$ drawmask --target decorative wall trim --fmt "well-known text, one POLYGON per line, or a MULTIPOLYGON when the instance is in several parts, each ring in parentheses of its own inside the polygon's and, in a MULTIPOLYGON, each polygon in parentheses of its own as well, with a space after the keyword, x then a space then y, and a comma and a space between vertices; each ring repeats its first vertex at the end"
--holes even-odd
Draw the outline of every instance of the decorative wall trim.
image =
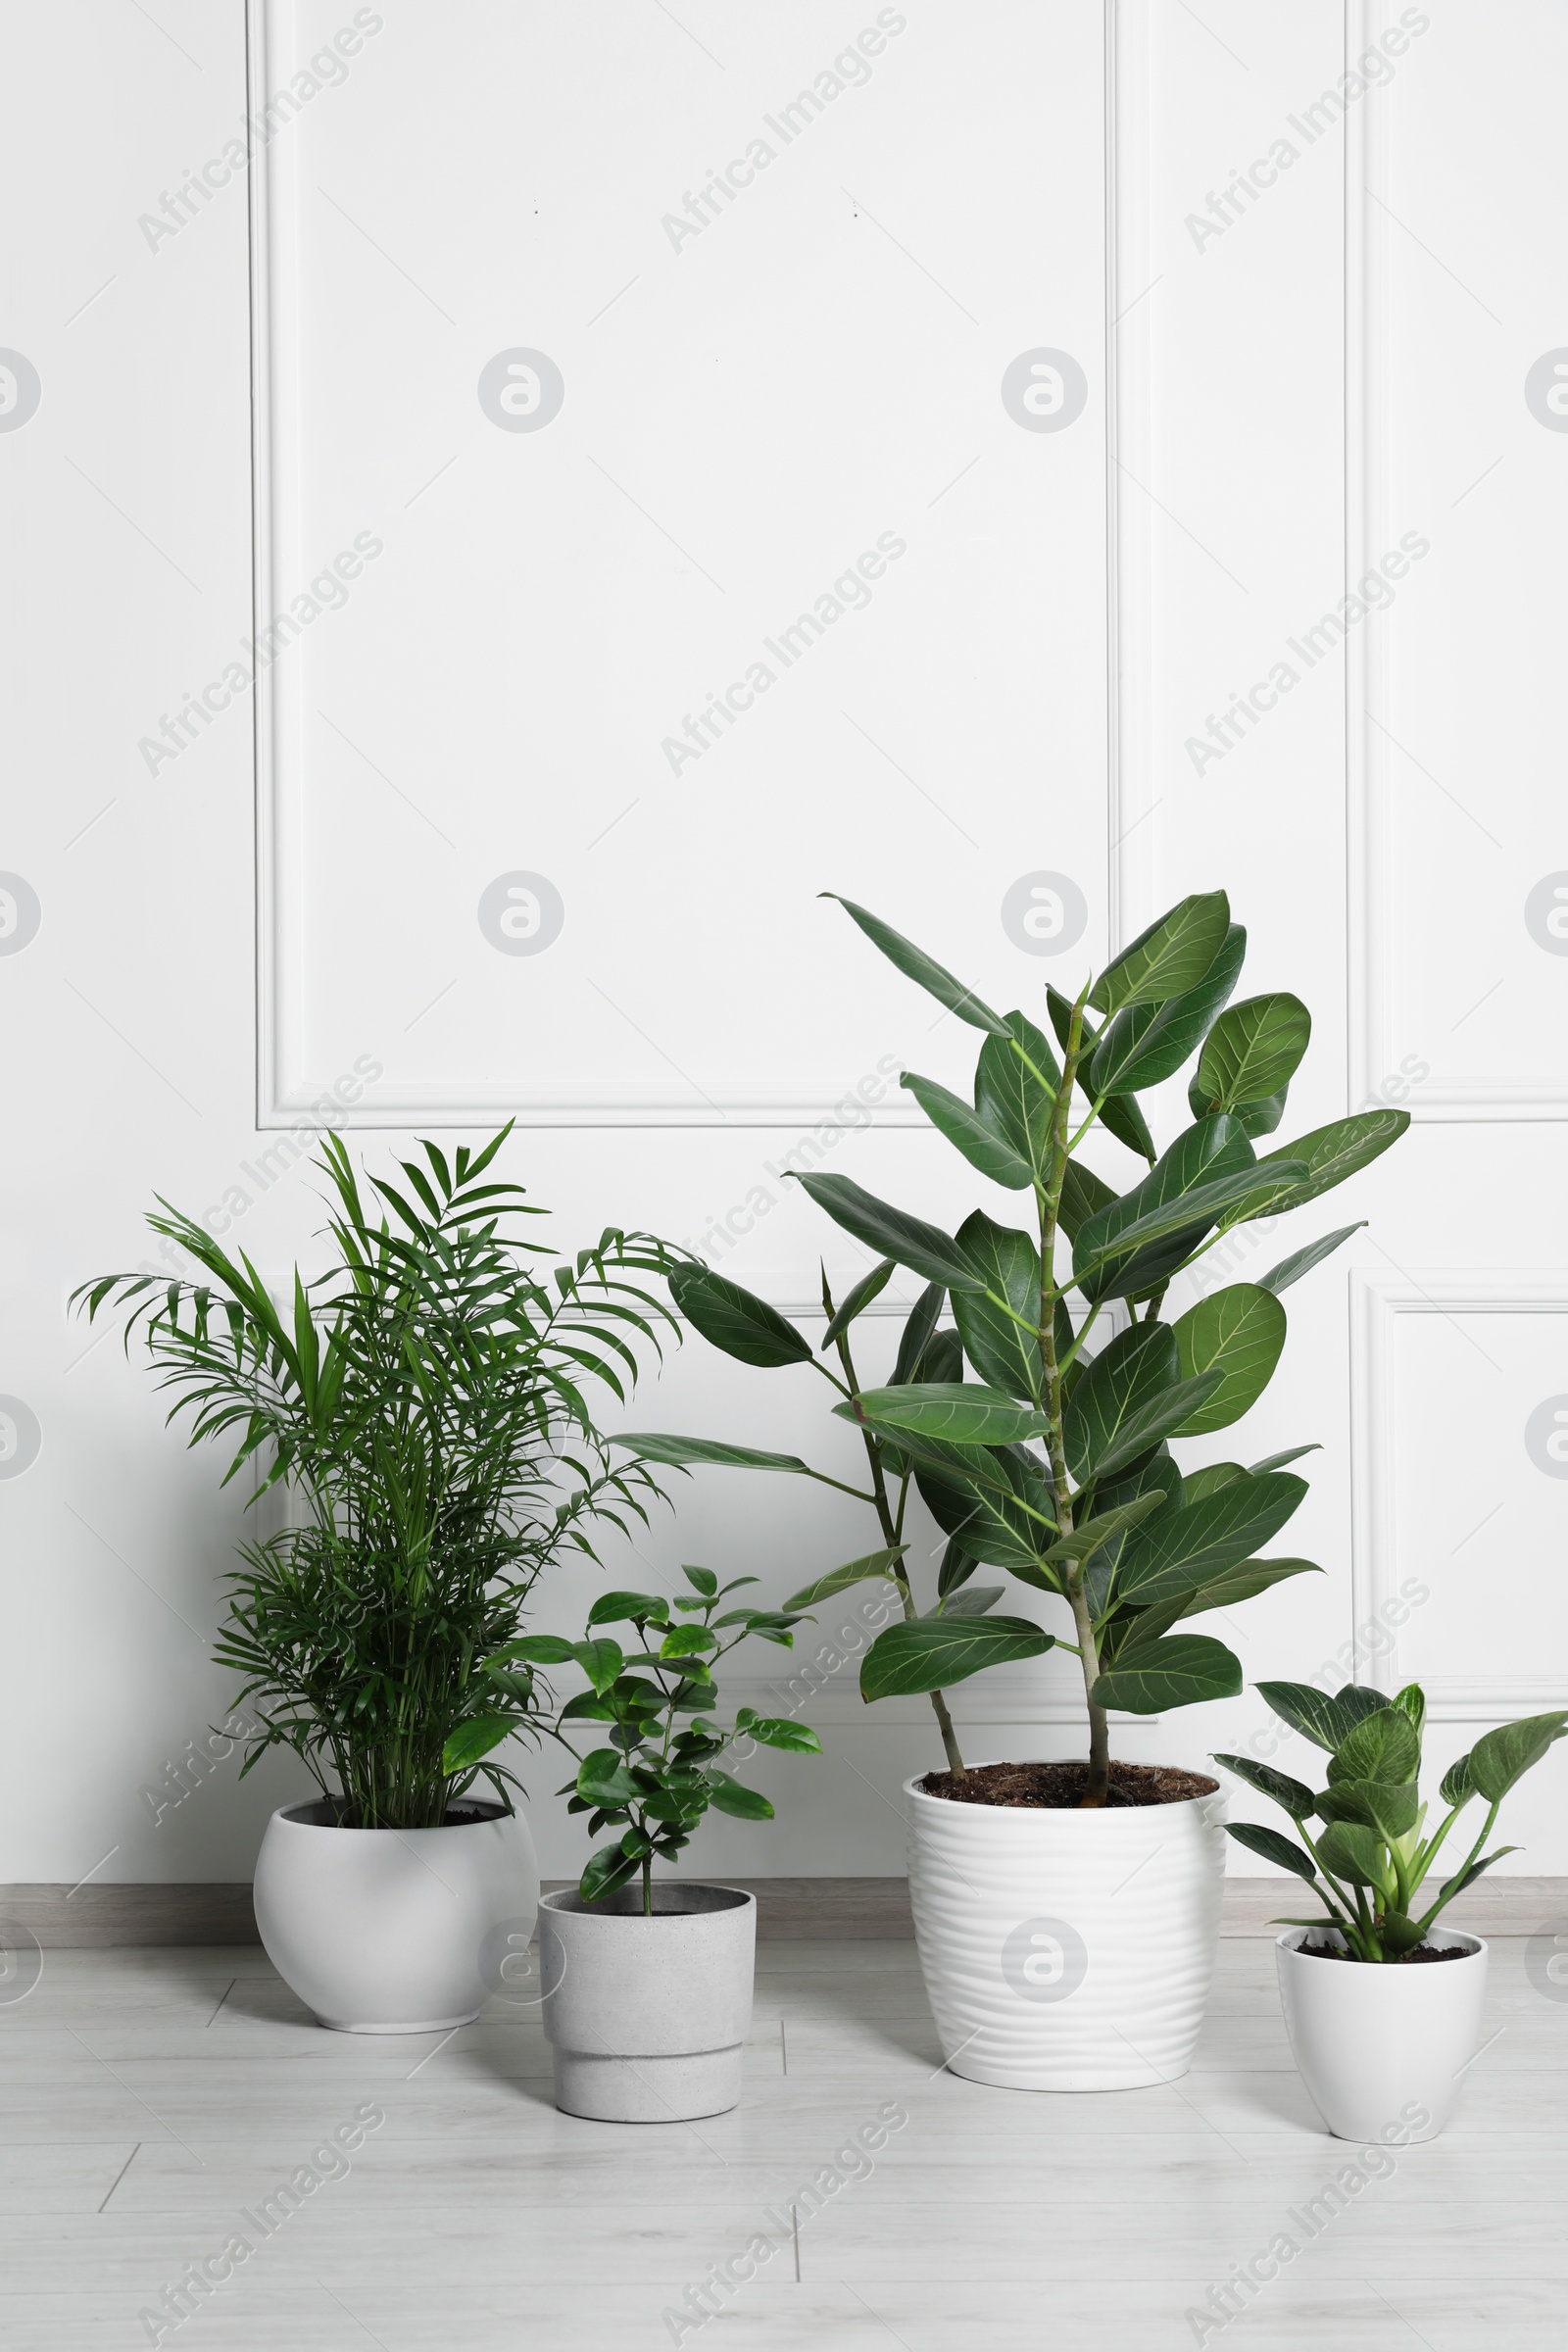
POLYGON ((1124 475, 1147 484, 1151 469, 1151 313, 1142 300, 1152 279, 1150 176, 1150 0, 1105 0, 1105 134, 1107 632, 1107 945, 1112 954, 1147 926, 1154 915, 1154 786, 1150 667, 1152 654, 1151 510, 1148 499, 1123 496, 1124 475))
MULTIPOLYGON (((1568 1315, 1568 1272, 1496 1269, 1371 1273, 1356 1268, 1350 1273, 1350 1417, 1352 1472, 1352 1626, 1378 1622, 1394 1592, 1396 1461, 1388 1342, 1394 1316, 1468 1313, 1568 1315)), ((1568 1705, 1567 1671, 1552 1678, 1422 1677, 1433 1721, 1494 1723, 1568 1705)), ((1375 1687, 1393 1690, 1401 1682, 1396 1642, 1381 1659, 1357 1670, 1375 1687)))

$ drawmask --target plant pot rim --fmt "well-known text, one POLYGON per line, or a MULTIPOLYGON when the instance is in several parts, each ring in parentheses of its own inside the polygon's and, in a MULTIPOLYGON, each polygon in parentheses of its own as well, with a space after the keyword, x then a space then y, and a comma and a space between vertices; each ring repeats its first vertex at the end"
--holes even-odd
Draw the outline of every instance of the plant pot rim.
MULTIPOLYGON (((984 1815, 1000 1820, 1032 1823, 1044 1820, 1079 1820, 1094 1823, 1140 1821, 1178 1813, 1186 1808, 1212 1803, 1225 1797, 1223 1786, 1202 1793, 1158 1804, 1089 1807, 1077 1806, 998 1806, 930 1793, 920 1786, 930 1766, 903 1783, 904 1793, 919 1803, 956 1814, 984 1815)), ((1080 1756, 1065 1757, 978 1758, 970 1770, 996 1761, 1025 1765, 1083 1761, 1080 1756)), ((1183 1765, 1182 1770, 1197 1770, 1183 1765)))
POLYGON ((318 1833, 322 1835, 406 1839, 430 1837, 446 1838, 491 1827, 495 1822, 518 1818, 514 1809, 511 1813, 495 1799, 464 1798, 457 1801, 477 1814, 479 1819, 441 1823, 417 1829, 360 1829, 341 1822, 306 1818, 321 1809, 326 1801, 318 1797, 276 1807, 270 1820, 293 1832, 318 1833))
POLYGON ((684 1893, 706 1893, 729 1896, 734 1899, 719 1904, 690 1909, 656 1909, 650 1916, 639 1909, 610 1910, 585 1902, 574 1884, 541 1894, 539 1908, 555 1916, 592 1920, 643 1929, 662 1921, 678 1923, 704 1919, 729 1918, 757 1904, 754 1892, 714 1882, 655 1881, 656 1896, 661 1887, 673 1887, 684 1893))
MULTIPOLYGON (((1460 1967, 1486 1961, 1490 1947, 1485 1939, 1468 1931, 1436 1927, 1425 1940, 1461 1946, 1460 1960, 1449 1965, 1460 1967)), ((1299 1948, 1307 1936, 1337 1933, 1328 1922, 1321 1928, 1314 1922, 1310 1927, 1290 1927, 1275 1938, 1276 1949, 1303 1962, 1307 1956, 1299 1948)), ((1386 1971, 1376 1963, 1354 1963, 1360 1973, 1378 1977, 1379 1981, 1411 1982, 1398 1976, 1396 1970, 1386 1971)))

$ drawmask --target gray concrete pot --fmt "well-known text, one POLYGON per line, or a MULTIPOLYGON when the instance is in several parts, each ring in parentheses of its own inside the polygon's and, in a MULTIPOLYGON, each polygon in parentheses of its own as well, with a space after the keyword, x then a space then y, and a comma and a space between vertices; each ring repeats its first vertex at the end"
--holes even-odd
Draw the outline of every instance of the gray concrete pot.
POLYGON ((556 2105, 568 2114, 631 2124, 683 2121, 727 2111, 740 2101, 743 2043, 752 2016, 756 1925, 756 1897, 739 1889, 663 1881, 654 1886, 655 1916, 644 1917, 640 1886, 625 1886, 601 1902, 588 1904, 574 1888, 544 1895, 539 1914, 544 2023, 554 2049, 556 2105))

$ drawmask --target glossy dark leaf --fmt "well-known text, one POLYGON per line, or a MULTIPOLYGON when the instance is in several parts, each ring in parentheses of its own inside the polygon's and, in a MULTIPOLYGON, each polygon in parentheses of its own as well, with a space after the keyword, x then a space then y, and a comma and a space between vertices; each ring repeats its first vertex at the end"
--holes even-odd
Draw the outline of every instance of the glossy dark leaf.
POLYGON ((860 1688, 864 1699, 920 1693, 954 1685, 991 1666, 1039 1656, 1054 1646, 1054 1637, 1024 1619, 991 1616, 956 1620, 921 1618, 892 1625, 879 1634, 861 1661, 860 1688))
POLYGON ((1268 1214, 1283 1214, 1320 1196, 1374 1160, 1402 1135, 1410 1124, 1410 1113, 1401 1109, 1387 1108, 1347 1117, 1309 1133, 1256 1163, 1265 1178, 1279 1171, 1282 1189, 1269 1203, 1268 1214), (1292 1163, 1304 1163, 1305 1176, 1285 1178, 1292 1163))
POLYGON ((687 1468, 702 1465, 759 1469, 810 1476, 814 1475, 801 1457, 767 1452, 723 1442, 689 1438, 668 1433, 624 1432, 613 1435, 609 1443, 633 1450, 639 1457, 674 1467, 687 1468))
POLYGON ((1039 1338, 1015 1316, 1037 1325, 1041 1306, 1041 1265, 1037 1249, 1028 1234, 1002 1226, 978 1210, 960 1226, 956 1240, 986 1289, 954 1294, 954 1318, 966 1357, 981 1381, 1038 1405, 1046 1396, 1039 1338), (1005 1298, 1014 1311, 1011 1315, 995 1303, 996 1297, 1005 1298))
POLYGON ((1259 1544, 1267 1542, 1291 1516, 1308 1492, 1304 1481, 1286 1472, 1234 1481, 1147 1524, 1124 1547, 1118 1573, 1118 1592, 1148 1606, 1181 1592, 1193 1592, 1251 1555, 1259 1544))
POLYGON ((1300 1558, 1250 1558, 1206 1579, 1179 1611, 1183 1620, 1209 1610, 1230 1608, 1291 1578, 1307 1573, 1323 1573, 1316 1563, 1300 1558))
POLYGON ((880 1431, 936 1439, 956 1446, 995 1446, 1041 1435, 1046 1420, 1041 1410, 1021 1404, 1000 1390, 967 1383, 921 1383, 864 1392, 857 1398, 832 1407, 836 1415, 858 1422, 864 1420, 880 1431))
POLYGON ((1316 1808, 1316 1801, 1312 1790, 1298 1781, 1267 1764, 1232 1754, 1216 1753, 1213 1760, 1299 1820, 1310 1819, 1316 1808))
POLYGON ((1189 896, 1141 933, 1101 974, 1087 1001, 1098 1011, 1110 1014, 1127 1004, 1157 1003, 1195 988, 1206 974, 1225 942, 1230 926, 1229 903, 1223 891, 1189 896))
POLYGON ((881 918, 836 893, 822 893, 818 895, 836 900, 894 965, 967 1024, 997 1035, 1005 1035, 1004 1024, 981 1000, 924 952, 906 939, 881 918))
POLYGON ((1282 1834, 1261 1826, 1244 1823, 1227 1823, 1225 1827, 1230 1837, 1245 1847, 1315 1886, 1317 1879, 1316 1867, 1303 1849, 1282 1834))
POLYGON ((745 1788, 724 1771, 710 1765, 705 1774, 712 1806, 718 1811, 740 1819, 759 1821, 774 1818, 774 1809, 770 1801, 760 1793, 745 1788))
POLYGON ((1310 1270, 1366 1224, 1367 1220, 1359 1220, 1293 1252, 1259 1278, 1259 1286, 1277 1295, 1310 1270))
POLYGON ((906 1071, 900 1084, 912 1094, 931 1123, 981 1174, 1008 1190, 1030 1189, 1034 1180, 1033 1168, 976 1109, 939 1083, 906 1071))
POLYGON ((1201 1635, 1172 1635, 1122 1653, 1110 1670, 1100 1675, 1091 1693, 1092 1704, 1141 1714, 1238 1694, 1243 1687, 1241 1664, 1222 1642, 1201 1635))
POLYGON ((1484 1735, 1469 1753, 1469 1776, 1477 1791, 1490 1803, 1497 1803, 1524 1774, 1543 1758, 1568 1726, 1568 1711, 1556 1711, 1504 1724, 1484 1735))
POLYGON ((1347 1685, 1333 1697, 1314 1687, 1280 1681, 1257 1682, 1255 1688, 1271 1710, 1317 1746, 1334 1753, 1356 1723, 1365 1716, 1388 1707, 1387 1694, 1369 1688, 1347 1685))
POLYGON ((1130 1093, 1156 1085, 1172 1076, 1200 1044, 1231 995, 1245 958, 1247 933, 1241 925, 1232 924, 1218 953, 1198 986, 1157 1004, 1134 1004, 1115 1013, 1101 1035, 1087 1075, 1090 1096, 1130 1093))
POLYGON ((891 1384, 900 1385, 915 1377, 916 1368, 935 1331, 947 1294, 944 1284, 931 1281, 921 1293, 906 1319, 891 1384))
POLYGON ((1325 1821, 1357 1823, 1374 1831, 1385 1842, 1392 1843, 1415 1827, 1420 1802, 1414 1781, 1389 1781, 1373 1779, 1335 1779, 1330 1775, 1330 1786, 1317 1796, 1317 1807, 1325 1821))
POLYGON ((896 1582, 891 1572, 907 1547, 901 1544, 858 1558, 817 1578, 790 1597, 783 1605, 788 1612, 808 1609, 838 1592, 867 1581, 896 1582))
POLYGON ((1183 1376, 1190 1377, 1214 1369, 1222 1375, 1218 1388, 1175 1434, 1188 1437, 1211 1433, 1236 1421, 1250 1408, 1269 1382, 1283 1349, 1288 1329, 1285 1311, 1271 1292, 1259 1285, 1233 1284, 1200 1299, 1173 1324, 1183 1376))
POLYGON ((1336 1822, 1328 1825, 1316 1840, 1324 1868, 1334 1879, 1352 1886, 1377 1886, 1385 1869, 1384 1842, 1376 1832, 1358 1824, 1336 1822))
POLYGON ((956 1241, 940 1230, 875 1198, 852 1179, 838 1174, 804 1174, 795 1179, 836 1222, 879 1254, 888 1256, 951 1290, 977 1288, 977 1278, 971 1273, 956 1241))
POLYGON ((679 1265, 668 1277, 670 1291, 681 1313, 709 1342, 735 1359, 756 1367, 770 1368, 810 1360, 811 1350, 806 1339, 770 1304, 718 1274, 699 1265, 679 1265))
POLYGON ((1414 1783, 1419 1769, 1421 1740, 1407 1714, 1389 1706, 1386 1700, 1381 1708, 1367 1713, 1340 1740, 1327 1770, 1331 1788, 1342 1782, 1376 1781, 1397 1784, 1414 1783))
POLYGON ((1229 1006, 1212 1025, 1200 1056, 1196 1082, 1204 1112, 1233 1110, 1240 1104, 1261 1102, 1289 1084, 1306 1050, 1311 1035, 1311 1015, 1299 999, 1285 991, 1252 998, 1229 1006))
POLYGON ((1045 1037, 1020 1011, 1006 1014, 1007 1038, 988 1037, 980 1050, 974 1087, 975 1109, 1030 1168, 1036 1180, 1044 1183, 1050 1164, 1052 1125, 1061 1071, 1045 1037))
POLYGON ((885 1257, 852 1288, 829 1320, 818 1351, 825 1352, 852 1324, 863 1310, 884 1289, 896 1269, 894 1260, 885 1257))

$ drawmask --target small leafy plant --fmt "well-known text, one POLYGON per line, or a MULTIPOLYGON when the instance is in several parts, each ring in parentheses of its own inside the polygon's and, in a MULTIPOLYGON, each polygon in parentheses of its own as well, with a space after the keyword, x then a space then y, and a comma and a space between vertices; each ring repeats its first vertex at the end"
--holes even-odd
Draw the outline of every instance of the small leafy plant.
POLYGON ((1350 1684, 1332 1697, 1310 1686, 1268 1681, 1255 1687, 1277 1715, 1329 1755, 1326 1788, 1317 1792, 1273 1767, 1235 1755, 1217 1754, 1214 1760, 1284 1809, 1296 1824, 1302 1845, 1272 1829, 1245 1823, 1226 1824, 1237 1842, 1304 1879, 1327 1908, 1323 1918, 1280 1920, 1272 1924, 1336 1928, 1351 1960, 1367 1963, 1395 1962, 1421 1945, 1442 1910, 1513 1845, 1483 1854, 1504 1796, 1568 1729, 1568 1709, 1513 1722, 1487 1733, 1443 1778, 1439 1794, 1447 1811, 1430 1838, 1422 1836, 1428 1809, 1417 1794, 1426 1703, 1420 1688, 1412 1683, 1394 1696, 1350 1684), (1417 1897, 1456 1819, 1477 1795, 1490 1809, 1469 1855, 1429 1905, 1417 1914, 1417 1897), (1314 1837, 1305 1826, 1315 1816, 1323 1824, 1314 1837))
POLYGON ((871 1643, 860 1669, 863 1697, 928 1692, 952 1771, 964 1769, 944 1689, 990 1666, 1037 1656, 1058 1642, 1080 1659, 1091 1733, 1085 1805, 1108 1801, 1108 1709, 1144 1714, 1240 1693, 1243 1670, 1228 1645, 1187 1624, 1315 1568, 1303 1558, 1258 1556, 1309 1491, 1286 1466, 1314 1446, 1182 1472, 1171 1446, 1234 1424, 1266 1389, 1287 1339, 1282 1293, 1356 1231, 1352 1225, 1306 1243, 1254 1280, 1221 1287, 1168 1322, 1161 1312, 1171 1281, 1239 1225, 1302 1207, 1375 1160, 1408 1126, 1408 1112, 1385 1108, 1335 1120, 1260 1156, 1253 1145, 1278 1127, 1312 1027, 1306 1005, 1285 991, 1231 1003, 1248 943, 1222 890, 1185 898, 1074 995, 1045 991, 1055 1047, 1022 1010, 1002 1013, 867 908, 840 902, 873 946, 956 1019, 983 1034, 970 1101, 911 1071, 901 1082, 971 1169, 1024 1203, 1026 1226, 1004 1224, 979 1207, 951 1234, 837 1173, 802 1174, 802 1189, 876 1261, 836 1306, 824 1278, 822 1353, 768 1303, 701 1264, 681 1264, 669 1279, 680 1313, 718 1349, 755 1368, 812 1365, 838 1394, 832 1410, 862 1439, 867 1483, 853 1486, 792 1455, 660 1432, 616 1436, 645 1462, 801 1474, 852 1494, 874 1510, 879 1544, 792 1596, 795 1609, 871 1578, 891 1584, 903 1611, 871 1643), (852 1326, 902 1268, 925 1283, 906 1321, 891 1380, 864 1386, 851 1354, 852 1326), (911 1487, 948 1538, 932 1601, 917 1595, 907 1567, 911 1487), (1161 1152, 1139 1101, 1193 1059, 1187 1124, 1161 1152), (1006 1586, 971 1582, 984 1565, 1065 1606, 1070 1623, 1057 1633, 995 1608, 1006 1586), (1087 1152, 1145 1162, 1112 1183, 1087 1152))
POLYGON ((800 1615, 740 1605, 713 1615, 730 1592, 759 1581, 749 1575, 721 1585, 708 1568, 686 1565, 683 1572, 694 1592, 669 1603, 662 1595, 614 1591, 593 1604, 581 1642, 546 1636, 524 1637, 490 1663, 504 1675, 514 1657, 532 1666, 576 1662, 588 1677, 590 1688, 561 1707, 558 1727, 571 1721, 610 1725, 611 1743, 580 1757, 577 1775, 559 1793, 570 1792, 569 1813, 590 1813, 589 1835, 621 1825, 621 1838, 594 1853, 582 1873, 579 1891, 585 1900, 602 1899, 642 1872, 642 1912, 653 1916, 653 1862, 675 1860, 710 1807, 748 1821, 773 1818, 773 1805, 718 1767, 718 1759, 740 1739, 798 1753, 820 1753, 818 1735, 792 1719, 763 1717, 744 1705, 727 1732, 709 1713, 719 1697, 711 1666, 752 1634, 788 1648, 800 1615), (595 1629, 630 1621, 639 1646, 632 1654, 595 1629))

